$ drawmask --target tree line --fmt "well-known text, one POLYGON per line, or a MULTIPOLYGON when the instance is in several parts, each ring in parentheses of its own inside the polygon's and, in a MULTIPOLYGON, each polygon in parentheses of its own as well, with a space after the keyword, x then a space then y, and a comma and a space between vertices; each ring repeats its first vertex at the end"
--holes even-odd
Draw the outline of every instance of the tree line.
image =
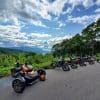
POLYGON ((62 57, 64 58, 66 56, 74 56, 72 55, 77 56, 84 56, 91 55, 89 56, 94 55, 95 55, 99 53, 100 53, 100 17, 98 20, 92 23, 85 28, 83 29, 81 33, 77 34, 71 38, 70 39, 66 39, 64 40, 60 43, 53 45, 52 50, 52 52, 54 57, 62 57))

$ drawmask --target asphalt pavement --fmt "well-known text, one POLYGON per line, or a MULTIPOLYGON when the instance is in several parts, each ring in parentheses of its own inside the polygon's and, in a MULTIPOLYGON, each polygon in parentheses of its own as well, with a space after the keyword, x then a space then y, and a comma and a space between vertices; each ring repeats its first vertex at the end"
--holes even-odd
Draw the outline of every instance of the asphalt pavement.
POLYGON ((71 69, 71 71, 67 72, 62 71, 62 69, 58 69, 52 70, 51 69, 46 71, 47 73, 47 78, 45 82, 38 81, 31 86, 26 87, 24 92, 21 94, 15 93, 12 88, 11 85, 13 79, 10 77, 0 79, 0 100, 100 100, 100 64, 97 64, 97 63, 93 65, 89 65, 85 67, 79 67, 76 69, 71 69))

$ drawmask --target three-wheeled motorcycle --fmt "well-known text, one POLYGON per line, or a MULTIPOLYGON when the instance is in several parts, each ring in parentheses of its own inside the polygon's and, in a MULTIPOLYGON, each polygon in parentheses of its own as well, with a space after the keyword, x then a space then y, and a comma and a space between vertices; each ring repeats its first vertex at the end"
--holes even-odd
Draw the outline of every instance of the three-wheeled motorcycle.
POLYGON ((31 84, 38 79, 41 81, 45 81, 46 79, 46 73, 44 69, 40 69, 36 71, 33 70, 31 66, 28 65, 28 69, 27 72, 24 72, 22 66, 24 65, 20 65, 17 67, 15 67, 11 69, 11 74, 14 79, 12 82, 12 87, 16 93, 22 93, 27 85, 31 84))

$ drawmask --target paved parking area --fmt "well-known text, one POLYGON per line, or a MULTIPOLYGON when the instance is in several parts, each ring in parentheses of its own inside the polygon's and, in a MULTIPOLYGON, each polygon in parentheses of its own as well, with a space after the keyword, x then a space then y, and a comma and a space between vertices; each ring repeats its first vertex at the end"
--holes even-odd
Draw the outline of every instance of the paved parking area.
POLYGON ((11 77, 5 78, 0 79, 0 100, 100 100, 100 64, 98 63, 97 63, 93 65, 88 65, 85 67, 78 67, 78 69, 71 69, 71 71, 67 72, 65 72, 60 69, 51 70, 47 70, 47 80, 45 82, 41 82, 39 81, 31 86, 26 87, 25 91, 21 94, 18 94, 14 92, 11 86, 12 79, 11 77))

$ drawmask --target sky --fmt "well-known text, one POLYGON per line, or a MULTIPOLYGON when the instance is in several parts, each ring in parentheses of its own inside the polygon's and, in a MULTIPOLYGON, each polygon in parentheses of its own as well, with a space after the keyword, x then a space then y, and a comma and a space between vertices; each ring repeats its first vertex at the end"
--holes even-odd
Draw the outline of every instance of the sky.
POLYGON ((36 47, 40 48, 44 50, 51 50, 52 46, 55 44, 60 42, 64 39, 68 39, 78 33, 81 33, 82 29, 83 29, 88 25, 99 18, 100 18, 100 0, 0 0, 0 47, 20 47, 24 46, 29 47, 36 47))

